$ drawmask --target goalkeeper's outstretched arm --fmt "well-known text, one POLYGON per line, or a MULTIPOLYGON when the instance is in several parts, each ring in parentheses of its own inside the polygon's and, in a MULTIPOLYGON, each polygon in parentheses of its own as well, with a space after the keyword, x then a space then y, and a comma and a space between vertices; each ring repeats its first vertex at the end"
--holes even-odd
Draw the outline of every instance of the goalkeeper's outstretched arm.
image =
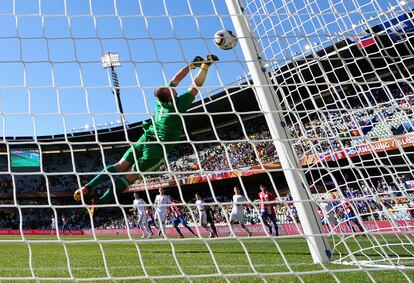
POLYGON ((197 74, 194 78, 193 82, 189 90, 190 91, 192 95, 196 96, 197 95, 199 91, 199 87, 201 87, 204 83, 206 79, 208 71, 213 62, 217 61, 220 59, 216 56, 211 54, 212 55, 207 55, 206 60, 198 67, 200 68, 197 74))
POLYGON ((178 86, 181 81, 187 76, 190 71, 191 70, 201 66, 201 65, 204 60, 201 56, 196 56, 191 63, 179 70, 173 77, 170 81, 169 86, 176 87, 174 86, 178 86))
POLYGON ((192 84, 187 90, 194 96, 196 96, 199 90, 198 88, 202 86, 206 79, 209 67, 215 62, 219 60, 217 56, 213 55, 207 55, 206 60, 199 56, 196 56, 190 64, 184 67, 177 72, 170 81, 168 87, 164 87, 158 88, 154 91, 155 96, 162 102, 166 102, 170 101, 174 97, 179 96, 174 88, 185 78, 192 69, 199 68, 198 72, 194 78, 192 84))
POLYGON ((169 84, 169 86, 174 87, 178 86, 180 82, 181 82, 183 78, 187 76, 187 75, 190 71, 191 70, 191 66, 189 65, 185 67, 184 67, 177 72, 170 81, 169 84))

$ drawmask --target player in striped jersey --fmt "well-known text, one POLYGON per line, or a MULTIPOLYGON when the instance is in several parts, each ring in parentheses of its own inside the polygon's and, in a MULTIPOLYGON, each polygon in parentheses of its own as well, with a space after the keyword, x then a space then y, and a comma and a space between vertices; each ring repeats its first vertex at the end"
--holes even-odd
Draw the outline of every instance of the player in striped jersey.
POLYGON ((201 226, 209 232, 209 237, 217 237, 217 231, 214 224, 214 220, 211 214, 211 211, 208 211, 208 207, 199 194, 197 194, 199 193, 195 194, 196 201, 196 205, 199 212, 199 218, 200 226, 201 226), (207 226, 209 222, 211 227, 207 226))
POLYGON ((147 223, 147 219, 145 209, 146 203, 141 197, 140 199, 139 193, 135 192, 134 195, 133 208, 130 210, 135 212, 137 216, 137 223, 138 227, 142 230, 142 238, 151 238, 151 235, 152 236, 147 223))
POLYGON ((155 219, 154 216, 153 208, 149 206, 150 207, 146 207, 145 210, 147 217, 147 224, 149 228, 149 230, 151 234, 152 237, 155 234, 152 231, 151 226, 154 226, 159 232, 158 232, 160 235, 160 230, 161 231, 157 224, 155 219))
POLYGON ((172 222, 174 226, 175 229, 180 236, 180 238, 184 238, 184 236, 181 231, 178 225, 180 224, 182 225, 195 236, 197 236, 196 235, 193 230, 189 227, 185 217, 184 208, 182 205, 180 205, 178 201, 174 200, 171 201, 171 206, 170 208, 173 215, 172 222))
POLYGON ((364 232, 364 229, 360 223, 355 213, 353 208, 349 202, 343 202, 344 214, 344 219, 349 227, 354 233, 356 232, 355 229, 352 224, 353 223, 358 227, 361 233, 364 232))
POLYGON ((260 214, 263 224, 267 226, 270 236, 272 233, 272 227, 269 223, 269 219, 272 224, 273 224, 275 231, 275 236, 279 235, 278 231, 278 227, 276 222, 275 203, 275 196, 271 193, 268 191, 267 187, 263 184, 260 185, 260 190, 261 190, 258 195, 260 200, 259 208, 260 214))

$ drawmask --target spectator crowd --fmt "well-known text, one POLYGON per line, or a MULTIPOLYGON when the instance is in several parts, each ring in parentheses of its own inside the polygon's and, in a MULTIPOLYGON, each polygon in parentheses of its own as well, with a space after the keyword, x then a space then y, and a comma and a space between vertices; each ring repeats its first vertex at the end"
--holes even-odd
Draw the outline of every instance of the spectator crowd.
MULTIPOLYGON (((414 220, 414 188, 404 183, 389 183, 384 179, 378 179, 376 186, 369 187, 365 182, 361 181, 355 186, 345 186, 340 190, 334 190, 325 193, 313 195, 315 204, 320 205, 324 202, 330 202, 333 210, 328 213, 334 213, 337 223, 342 223, 344 218, 344 201, 349 202, 355 210, 360 221, 405 220, 414 220)), ((33 207, 22 209, 20 213, 16 208, 0 209, 0 229, 18 229, 21 221, 24 229, 50 229, 55 217, 54 210, 45 208, 33 208, 37 203, 33 201, 27 201, 20 204, 29 205, 33 207)), ((93 219, 93 224, 96 229, 134 228, 138 227, 137 218, 128 208, 111 208, 99 208, 93 219)), ((87 209, 64 209, 64 213, 57 210, 57 222, 61 230, 82 229, 88 229, 93 226, 87 209)), ((300 223, 294 201, 288 193, 286 196, 277 198, 275 209, 278 224, 300 223)), ((205 199, 212 210, 216 224, 227 225, 232 205, 230 196, 220 196, 215 203, 212 198, 205 199)), ((258 207, 257 191, 248 190, 250 203, 244 211, 247 224, 256 224, 260 223, 258 207)), ((199 220, 194 198, 189 197, 185 201, 184 209, 189 225, 197 225, 199 220)), ((167 225, 171 225, 171 220, 167 220, 167 225)), ((321 219, 327 216, 321 215, 321 219)))
MULTIPOLYGON (((408 85, 402 85, 390 90, 378 90, 362 95, 367 98, 364 103, 353 103, 351 107, 309 112, 300 116, 286 115, 287 127, 293 139, 293 146, 299 159, 307 155, 318 154, 328 151, 340 151, 346 148, 368 143, 380 139, 386 139, 412 132, 414 120, 412 109, 414 102, 414 93, 408 85)), ((168 165, 177 178, 187 177, 192 174, 197 174, 198 170, 220 172, 230 170, 239 170, 261 164, 277 162, 278 158, 270 134, 263 117, 243 121, 243 128, 232 125, 216 130, 214 135, 196 136, 194 145, 184 144, 177 146, 168 158, 168 165)), ((44 174, 22 175, 11 176, 4 173, 0 184, 0 194, 43 192, 53 193, 70 192, 88 180, 89 176, 101 170, 102 166, 113 163, 118 160, 126 147, 119 146, 102 153, 99 148, 78 154, 74 160, 71 153, 44 154, 42 170, 44 174)), ((393 183, 389 180, 378 180, 378 185, 370 187, 363 182, 357 185, 326 189, 325 199, 332 201, 337 219, 341 221, 343 213, 341 201, 349 199, 362 220, 384 220, 388 219, 403 220, 414 219, 413 210, 414 206, 413 191, 408 188, 406 182, 393 183)), ((0 213, 0 229, 15 228, 23 221, 23 227, 50 228, 52 212, 32 208, 19 211, 9 208, 1 208, 0 213)), ((134 227, 134 216, 129 214, 126 222, 120 210, 116 213, 107 209, 108 213, 98 214, 93 223, 96 227, 104 229, 109 228, 134 227)), ((68 210, 59 214, 57 222, 66 229, 78 229, 92 226, 89 216, 83 212, 68 210)), ((283 224, 298 221, 296 209, 289 195, 279 198, 276 207, 278 221, 283 224)), ((211 205, 218 223, 226 223, 229 207, 216 203, 211 205)), ((147 182, 155 182, 171 178, 171 173, 166 172, 168 167, 163 165, 160 173, 147 177, 147 182)), ((245 213, 249 223, 259 223, 257 205, 245 213)), ((193 216, 198 214, 189 210, 196 207, 187 208, 189 222, 193 224, 197 221, 193 216)), ((320 193, 315 198, 315 202, 321 202, 320 193)), ((223 203, 229 200, 223 195, 223 203)))

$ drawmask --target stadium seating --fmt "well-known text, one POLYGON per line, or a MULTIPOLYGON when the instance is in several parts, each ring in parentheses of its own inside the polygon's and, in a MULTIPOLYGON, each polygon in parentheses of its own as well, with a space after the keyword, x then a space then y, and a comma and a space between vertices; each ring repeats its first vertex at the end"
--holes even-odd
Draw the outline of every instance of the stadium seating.
MULTIPOLYGON (((294 146, 299 158, 309 154, 320 154, 328 150, 340 150, 345 147, 350 147, 376 140, 409 133, 413 131, 414 117, 406 105, 414 105, 414 95, 409 87, 391 90, 392 95, 397 98, 392 104, 384 92, 379 91, 371 93, 370 97, 379 106, 375 112, 370 109, 368 105, 355 105, 353 109, 343 110, 322 111, 311 117, 304 117, 300 124, 293 121, 288 127, 293 137, 298 137, 294 146), (306 140, 298 138, 306 135, 306 140)), ((172 172, 193 172, 199 168, 198 158, 204 171, 217 171, 248 167, 262 163, 277 162, 278 158, 274 148, 269 147, 271 136, 262 117, 243 122, 249 141, 245 141, 244 133, 231 126, 218 130, 220 141, 196 144, 198 157, 189 143, 176 147, 169 157, 169 164, 172 172)), ((0 194, 12 194, 14 187, 18 195, 45 192, 47 184, 51 193, 71 193, 78 185, 78 176, 82 184, 90 177, 79 173, 100 171, 103 166, 116 162, 128 147, 124 146, 105 151, 104 161, 99 150, 91 150, 75 154, 74 162, 69 152, 43 154, 44 173, 20 176, 16 175, 13 183, 10 176, 5 175, 0 182, 0 194)), ((359 185, 352 188, 341 189, 342 193, 352 199, 362 198, 373 191, 383 198, 378 201, 371 200, 367 201, 356 200, 354 204, 365 220, 380 220, 392 217, 397 220, 413 219, 414 201, 403 194, 401 187, 394 190, 383 189, 395 187, 395 185, 384 180, 378 180, 378 186, 369 188, 359 185), (397 204, 386 199, 391 193, 399 197, 397 204)), ((100 216, 96 219, 96 227, 104 229, 112 227, 119 228, 128 225, 134 227, 134 218, 129 216, 130 223, 125 223, 119 209, 100 216)), ((50 227, 51 212, 45 213, 40 209, 21 216, 25 227, 36 228, 50 227)), ((66 226, 72 228, 83 228, 91 226, 84 212, 68 210, 65 214, 66 226)), ((285 197, 277 207, 279 223, 290 223, 296 218, 294 206, 284 203, 285 197)), ((0 209, 0 228, 4 229, 16 226, 20 217, 16 211, 0 209)), ((217 206, 213 206, 218 223, 226 223, 225 211, 217 206)), ((156 174, 147 178, 147 182, 155 182, 171 178, 169 174, 156 174)), ((252 209, 247 216, 249 222, 258 223, 257 210, 252 209)), ((343 209, 339 202, 334 202, 336 212, 339 218, 343 209)), ((160 171, 168 170, 164 164, 160 171)), ((28 201, 23 198, 20 203, 28 201)), ((190 217, 190 223, 194 223, 190 217)))

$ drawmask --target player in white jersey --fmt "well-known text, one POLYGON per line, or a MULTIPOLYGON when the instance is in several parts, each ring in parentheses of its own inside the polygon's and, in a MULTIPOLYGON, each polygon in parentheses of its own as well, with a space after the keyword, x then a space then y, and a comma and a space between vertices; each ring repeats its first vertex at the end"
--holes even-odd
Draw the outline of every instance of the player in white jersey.
POLYGON ((233 201, 233 205, 232 210, 230 216, 230 224, 233 225, 237 223, 239 223, 241 226, 248 234, 250 236, 252 235, 251 231, 245 226, 244 209, 244 208, 248 206, 244 203, 248 201, 247 200, 241 193, 239 186, 235 186, 234 189, 233 201))
POLYGON ((170 197, 164 193, 164 189, 160 187, 159 192, 159 193, 155 198, 154 203, 156 207, 155 210, 155 219, 159 224, 159 235, 161 235, 161 232, 164 237, 166 236, 165 231, 165 226, 166 220, 168 213, 168 207, 170 203, 171 205, 170 197))
POLYGON ((327 226, 331 232, 335 226, 338 226, 338 222, 335 215, 335 210, 331 201, 326 201, 324 197, 320 200, 322 201, 319 205, 321 210, 322 216, 322 217, 321 221, 323 225, 327 225, 327 226))
POLYGON ((56 233, 57 222, 54 214, 52 214, 51 221, 51 233, 53 236, 55 232, 56 233))
POLYGON ((146 213, 145 211, 145 207, 147 204, 143 199, 139 197, 139 193, 135 192, 134 195, 133 208, 130 210, 135 212, 137 216, 137 223, 138 227, 142 230, 142 239, 146 238, 144 237, 151 238, 151 233, 148 226, 147 221, 146 213))
MULTIPOLYGON (((209 232, 209 237, 217 237, 217 232, 212 229, 213 226, 211 227, 208 226, 209 221, 208 220, 207 208, 208 208, 206 204, 201 198, 201 197, 198 193, 196 194, 195 195, 196 201, 196 205, 199 212, 199 216, 200 226, 201 226, 209 232)), ((209 225, 213 225, 215 224, 211 224, 209 225)))

